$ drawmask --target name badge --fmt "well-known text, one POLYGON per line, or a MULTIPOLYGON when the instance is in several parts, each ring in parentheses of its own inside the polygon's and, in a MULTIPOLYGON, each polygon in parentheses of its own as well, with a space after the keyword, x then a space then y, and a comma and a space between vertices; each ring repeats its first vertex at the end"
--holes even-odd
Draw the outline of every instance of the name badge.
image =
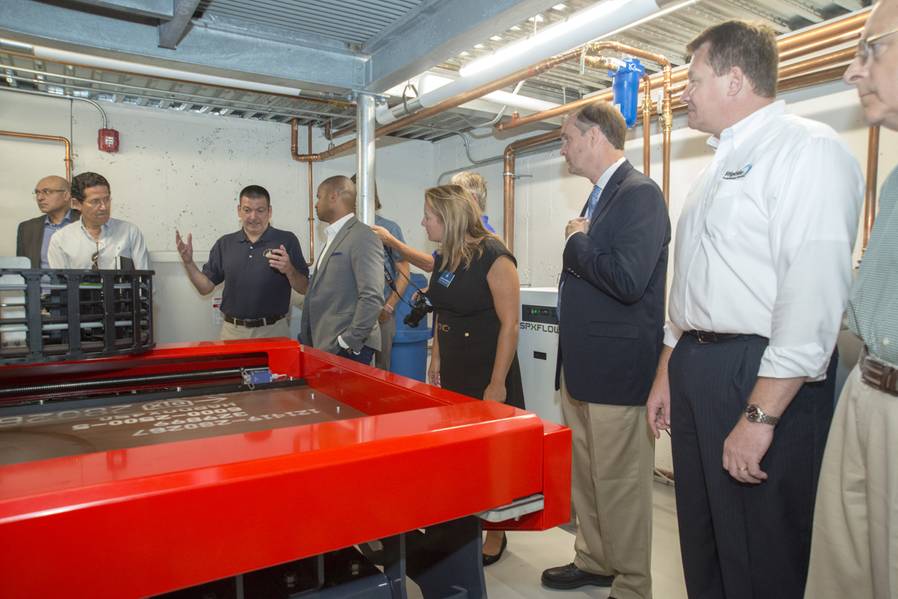
POLYGON ((748 174, 752 168, 752 164, 749 164, 738 170, 724 172, 723 177, 721 177, 725 180, 730 180, 742 178, 748 174))
POLYGON ((446 271, 442 273, 438 280, 439 284, 443 285, 445 287, 449 287, 454 279, 454 273, 446 271))

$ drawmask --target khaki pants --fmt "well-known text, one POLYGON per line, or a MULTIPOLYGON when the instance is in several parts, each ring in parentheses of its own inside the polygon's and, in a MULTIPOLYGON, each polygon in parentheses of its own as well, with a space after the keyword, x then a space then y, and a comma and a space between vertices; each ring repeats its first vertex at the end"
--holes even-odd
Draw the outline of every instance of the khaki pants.
POLYGON ((582 402, 570 397, 562 376, 561 386, 563 415, 572 431, 572 499, 578 522, 574 564, 582 570, 592 573, 616 576, 610 594, 617 599, 651 598, 652 494, 654 459, 654 442, 646 422, 645 406, 619 406, 582 402))
POLYGON ((819 481, 814 518, 810 564, 805 598, 820 599, 850 597, 854 599, 885 599, 898 597, 898 398, 868 386, 861 381, 860 371, 857 365, 849 376, 838 403, 829 434, 819 481))
POLYGON ((270 325, 252 328, 248 327, 240 326, 224 321, 221 328, 220 335, 220 340, 252 339, 257 338, 280 337, 289 337, 289 323, 287 318, 284 318, 270 325))

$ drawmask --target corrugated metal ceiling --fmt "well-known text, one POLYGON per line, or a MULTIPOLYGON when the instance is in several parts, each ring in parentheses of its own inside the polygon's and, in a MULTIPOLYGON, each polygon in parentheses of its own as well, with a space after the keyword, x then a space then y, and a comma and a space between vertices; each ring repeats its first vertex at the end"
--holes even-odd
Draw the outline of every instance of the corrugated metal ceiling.
MULTIPOLYGON (((75 95, 95 100, 232 117, 260 119, 284 122, 297 117, 303 125, 322 126, 328 122, 335 130, 354 123, 354 109, 346 104, 252 92, 42 61, 12 52, 0 52, 0 85, 60 95, 75 95)), ((203 0, 197 14, 242 20, 253 25, 291 30, 302 36, 317 36, 358 46, 383 33, 420 7, 423 0, 344 0, 340 3, 321 0, 203 0)), ((780 34, 870 5, 868 0, 701 0, 677 11, 627 29, 607 38, 666 56, 676 65, 685 63, 685 44, 708 26, 734 17, 765 21, 780 34)), ((584 67, 573 60, 524 83, 520 94, 558 103, 568 101, 602 90, 610 84, 606 71, 584 67)), ((464 64, 515 41, 521 40, 597 2, 597 0, 564 0, 555 7, 482 42, 432 70, 453 75, 464 64)), ((493 114, 456 109, 393 134, 407 138, 438 140, 457 131, 465 131, 491 121, 493 114)), ((648 71, 656 71, 657 65, 647 63, 648 71)))

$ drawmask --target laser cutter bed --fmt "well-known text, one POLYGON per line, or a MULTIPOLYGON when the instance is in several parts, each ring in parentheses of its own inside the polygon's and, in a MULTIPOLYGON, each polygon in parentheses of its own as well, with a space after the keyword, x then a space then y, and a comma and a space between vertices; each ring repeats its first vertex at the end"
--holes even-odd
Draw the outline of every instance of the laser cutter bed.
POLYGON ((480 515, 503 522, 485 525, 510 530, 542 530, 568 521, 570 508, 570 431, 507 405, 476 400, 326 354, 285 339, 167 345, 141 355, 0 367, 0 539, 7 550, 0 563, 3 597, 79 596, 92 597, 185 596, 183 589, 227 581, 235 591, 211 596, 252 596, 253 572, 276 572, 277 580, 299 584, 279 595, 266 591, 263 596, 374 597, 375 590, 358 591, 360 572, 373 576, 383 597, 403 598, 406 569, 428 596, 486 596, 479 561, 480 515), (384 544, 379 570, 352 548, 379 538, 384 544), (333 586, 342 571, 344 586, 333 586))

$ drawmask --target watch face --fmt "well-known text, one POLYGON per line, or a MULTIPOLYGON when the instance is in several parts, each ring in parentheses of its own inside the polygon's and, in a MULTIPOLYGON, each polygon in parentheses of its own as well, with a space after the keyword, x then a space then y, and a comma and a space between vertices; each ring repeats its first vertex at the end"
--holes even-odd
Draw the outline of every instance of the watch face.
POLYGON ((747 418, 751 421, 757 421, 759 418, 759 410, 757 406, 753 405, 749 405, 745 411, 747 418))

